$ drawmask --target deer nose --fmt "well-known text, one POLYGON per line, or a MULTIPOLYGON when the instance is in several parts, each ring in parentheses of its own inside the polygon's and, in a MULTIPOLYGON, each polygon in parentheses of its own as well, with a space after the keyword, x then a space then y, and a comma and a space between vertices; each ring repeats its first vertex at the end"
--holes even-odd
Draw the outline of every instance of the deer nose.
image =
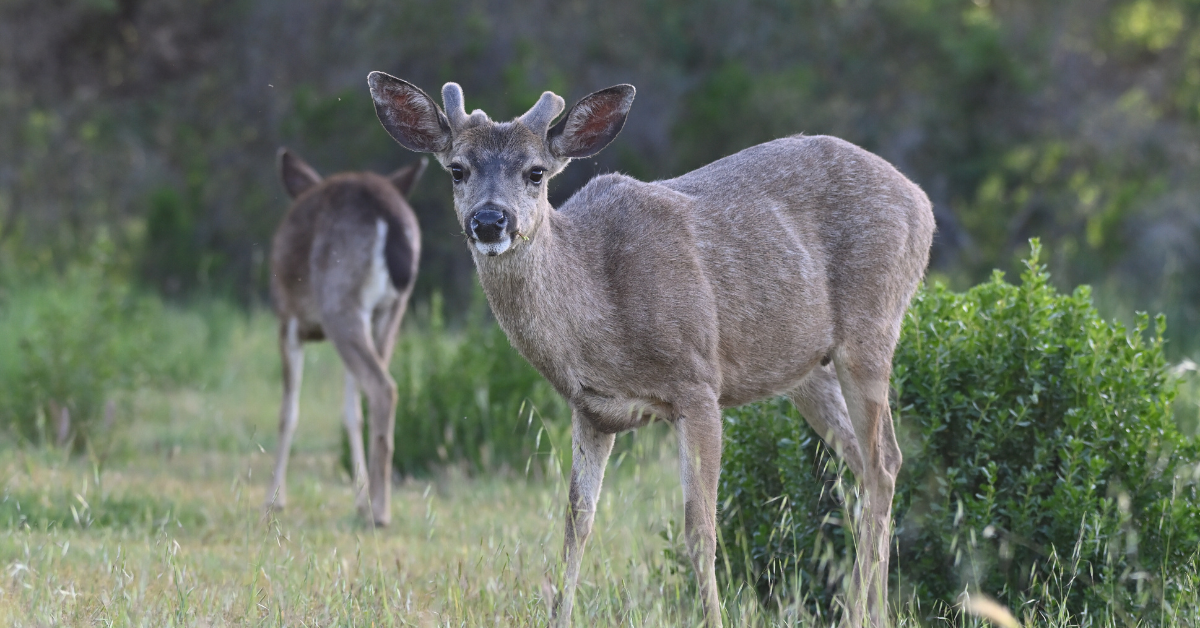
POLYGON ((475 212, 469 221, 470 231, 473 238, 484 243, 495 243, 501 240, 507 229, 509 221, 505 212, 490 208, 484 208, 475 212))

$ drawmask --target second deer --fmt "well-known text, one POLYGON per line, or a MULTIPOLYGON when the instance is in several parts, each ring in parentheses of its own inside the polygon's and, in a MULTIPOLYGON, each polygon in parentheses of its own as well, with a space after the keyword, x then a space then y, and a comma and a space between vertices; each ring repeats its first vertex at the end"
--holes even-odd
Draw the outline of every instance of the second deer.
POLYGON ((279 341, 283 367, 283 390, 277 459, 265 506, 278 509, 286 505, 286 474, 289 452, 298 421, 304 342, 330 338, 345 367, 344 421, 349 440, 356 506, 361 517, 381 526, 390 523, 390 493, 397 387, 387 370, 398 331, 416 277, 420 247, 420 233, 416 217, 405 198, 425 170, 426 158, 386 177, 372 173, 340 173, 323 180, 312 167, 283 148, 277 157, 284 188, 294 201, 274 237, 271 256, 271 295, 279 323, 279 341), (368 407, 368 455, 364 456, 360 392, 366 395, 368 407))

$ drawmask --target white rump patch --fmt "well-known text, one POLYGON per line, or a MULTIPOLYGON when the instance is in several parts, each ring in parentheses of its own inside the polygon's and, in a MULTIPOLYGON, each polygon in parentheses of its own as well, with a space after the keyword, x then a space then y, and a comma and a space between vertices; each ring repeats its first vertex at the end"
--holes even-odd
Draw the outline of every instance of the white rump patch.
POLYGON ((361 302, 363 309, 368 315, 385 299, 398 293, 391 282, 384 255, 384 250, 388 229, 387 223, 382 219, 376 219, 376 238, 372 245, 370 264, 366 277, 361 289, 361 302))

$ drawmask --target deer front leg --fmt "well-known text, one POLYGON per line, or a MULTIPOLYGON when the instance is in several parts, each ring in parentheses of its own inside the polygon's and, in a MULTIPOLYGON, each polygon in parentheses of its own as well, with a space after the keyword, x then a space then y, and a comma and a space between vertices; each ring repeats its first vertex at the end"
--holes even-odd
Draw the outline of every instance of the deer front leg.
POLYGON ((722 444, 722 429, 720 409, 715 396, 709 395, 688 407, 683 408, 677 421, 678 441, 685 510, 685 534, 689 555, 697 574, 705 617, 705 623, 708 628, 720 628, 722 622, 715 573, 716 525, 716 512, 722 444))
POLYGON ((303 347, 298 336, 298 320, 290 317, 280 330, 280 351, 281 355, 283 388, 279 426, 279 438, 277 446, 277 458, 270 487, 265 498, 265 508, 279 510, 286 506, 286 474, 290 449, 298 422, 299 399, 303 367, 303 347))
POLYGON ((607 461, 611 453, 615 438, 613 434, 604 434, 595 430, 587 416, 576 408, 572 418, 572 465, 568 504, 566 515, 564 542, 564 560, 565 568, 563 585, 553 605, 551 623, 556 628, 565 628, 570 626, 574 597, 585 544, 590 534, 607 461))

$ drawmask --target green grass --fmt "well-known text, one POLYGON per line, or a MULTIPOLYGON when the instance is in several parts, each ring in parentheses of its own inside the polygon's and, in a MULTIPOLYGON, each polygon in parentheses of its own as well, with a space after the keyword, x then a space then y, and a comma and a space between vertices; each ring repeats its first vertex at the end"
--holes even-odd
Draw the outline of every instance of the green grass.
MULTIPOLYGON (((331 454, 301 454, 296 458, 289 511, 264 522, 259 512, 270 455, 196 454, 146 458, 123 469, 106 471, 98 488, 85 464, 64 462, 44 452, 8 452, 2 465, 9 502, 20 499, 34 520, 8 526, 0 537, 0 564, 4 565, 0 620, 5 625, 458 625, 521 625, 546 619, 545 586, 552 582, 561 535, 562 485, 532 485, 504 478, 467 481, 457 478, 401 485, 394 496, 394 527, 379 531, 363 528, 353 517, 349 489, 331 454), (120 512, 120 517, 77 522, 67 512, 87 501, 93 512, 120 512)), ((671 487, 670 461, 642 466, 641 475, 619 473, 598 514, 606 524, 593 541, 579 610, 603 624, 617 623, 619 617, 641 617, 646 622, 676 624, 689 609, 686 579, 670 572, 661 551, 666 542, 657 533, 679 509, 678 487, 671 487)))
MULTIPOLYGON (((48 447, 0 447, 0 626, 516 626, 547 624, 548 598, 557 579, 567 485, 561 471, 531 481, 518 471, 468 477, 456 468, 396 485, 391 528, 366 529, 355 519, 349 480, 339 463, 341 366, 328 344, 309 345, 300 423, 291 465, 288 510, 264 520, 260 509, 273 460, 279 391, 273 320, 262 314, 231 331, 228 356, 219 376, 203 389, 136 392, 113 446, 75 457, 48 447)), ((680 564, 682 503, 671 430, 659 425, 624 439, 610 466, 585 560, 574 619, 576 626, 695 626, 701 623, 689 567, 680 564)), ((828 626, 789 602, 764 608, 748 592, 726 591, 727 626, 828 626)), ((953 613, 945 600, 897 600, 900 626, 917 626, 916 616, 944 615, 949 626, 984 625, 953 613)), ((1117 611, 1096 608, 1088 618, 1057 617, 1051 602, 1036 626, 1124 626, 1117 611)))

